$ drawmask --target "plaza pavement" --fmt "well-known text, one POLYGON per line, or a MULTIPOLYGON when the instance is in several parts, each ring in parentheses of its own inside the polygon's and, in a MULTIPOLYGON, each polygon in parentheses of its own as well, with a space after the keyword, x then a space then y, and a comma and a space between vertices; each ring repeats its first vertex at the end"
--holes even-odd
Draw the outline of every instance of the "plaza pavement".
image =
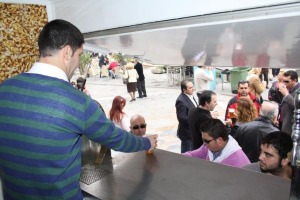
MULTIPOLYGON (((119 95, 126 98, 127 102, 125 109, 125 113, 130 117, 134 115, 139 114, 145 117, 147 125, 147 134, 158 134, 158 148, 161 149, 176 153, 180 153, 180 140, 178 139, 176 134, 178 123, 176 116, 175 102, 180 92, 180 85, 171 85, 168 81, 167 74, 153 74, 150 68, 144 68, 146 87, 148 97, 140 99, 138 98, 135 102, 130 102, 130 97, 125 86, 122 82, 122 78, 120 77, 116 79, 108 79, 107 77, 101 78, 97 74, 96 76, 87 78, 87 87, 92 97, 101 103, 106 113, 108 114, 111 107, 112 101, 115 96, 119 95)), ((225 111, 228 101, 235 95, 231 93, 231 87, 230 83, 223 83, 223 90, 222 87, 221 81, 218 77, 215 92, 217 93, 218 103, 217 107, 215 108, 220 114, 219 119, 224 120, 225 111)), ((267 90, 265 90, 262 97, 267 100, 267 90)), ((73 76, 72 80, 76 80, 79 74, 73 76)), ((270 80, 269 87, 272 85, 270 80)), ((137 91, 135 96, 138 96, 137 91)))

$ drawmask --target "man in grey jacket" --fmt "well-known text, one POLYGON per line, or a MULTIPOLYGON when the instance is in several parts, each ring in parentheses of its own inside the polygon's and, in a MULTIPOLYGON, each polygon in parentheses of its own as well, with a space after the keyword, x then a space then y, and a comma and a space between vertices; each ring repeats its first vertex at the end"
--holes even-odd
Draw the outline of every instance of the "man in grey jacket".
POLYGON ((276 131, 278 131, 278 128, 274 126, 279 122, 277 122, 278 110, 278 104, 275 102, 264 102, 260 110, 260 117, 251 122, 246 123, 242 125, 238 128, 236 133, 235 138, 238 143, 242 148, 245 153, 248 157, 251 162, 257 162, 259 156, 261 139, 269 133, 276 131))
POLYGON ((298 82, 298 75, 296 71, 292 70, 287 70, 283 75, 283 84, 279 84, 279 90, 283 96, 283 98, 280 106, 279 121, 279 126, 281 130, 291 135, 292 133, 292 127, 294 122, 293 115, 295 107, 294 103, 294 99, 299 88, 300 88, 300 84, 298 82))

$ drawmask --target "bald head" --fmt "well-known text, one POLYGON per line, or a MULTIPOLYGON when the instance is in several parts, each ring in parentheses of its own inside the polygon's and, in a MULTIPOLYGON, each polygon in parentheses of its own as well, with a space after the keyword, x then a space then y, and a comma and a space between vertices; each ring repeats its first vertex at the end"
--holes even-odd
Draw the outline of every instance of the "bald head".
POLYGON ((263 103, 260 110, 260 116, 262 116, 267 118, 271 120, 272 121, 276 120, 278 115, 279 107, 278 109, 278 104, 276 102, 270 101, 272 102, 263 102, 263 103))
POLYGON ((137 115, 133 116, 130 120, 130 128, 132 133, 138 136, 142 136, 145 135, 146 131, 146 125, 144 117, 140 115, 137 115))

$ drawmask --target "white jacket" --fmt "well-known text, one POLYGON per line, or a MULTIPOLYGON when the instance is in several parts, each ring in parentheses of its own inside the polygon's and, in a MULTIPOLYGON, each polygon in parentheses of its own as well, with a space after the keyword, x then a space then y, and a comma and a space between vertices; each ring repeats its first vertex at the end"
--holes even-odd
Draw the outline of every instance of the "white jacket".
POLYGON ((197 91, 200 92, 204 91, 205 90, 209 90, 210 88, 210 82, 208 81, 213 81, 213 76, 212 71, 208 70, 208 73, 207 74, 206 69, 201 68, 197 68, 195 71, 195 76, 197 91))
POLYGON ((128 69, 127 71, 126 69, 124 76, 123 74, 123 78, 127 79, 128 77, 128 81, 129 83, 133 82, 137 82, 138 76, 139 78, 137 71, 134 69, 128 69))

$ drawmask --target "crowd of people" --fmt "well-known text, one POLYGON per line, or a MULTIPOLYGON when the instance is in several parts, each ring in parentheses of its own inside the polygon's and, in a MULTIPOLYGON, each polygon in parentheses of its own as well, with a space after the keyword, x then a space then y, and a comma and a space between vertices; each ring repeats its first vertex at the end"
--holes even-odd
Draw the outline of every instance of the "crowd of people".
MULTIPOLYGON (((71 84, 70 81, 76 68, 78 68, 83 47, 84 39, 82 33, 72 24, 63 20, 53 20, 45 25, 40 34, 38 42, 40 54, 40 59, 32 67, 28 73, 23 73, 7 80, 0 85, 1 116, 0 121, 1 126, 0 137, 0 174, 4 187, 4 198, 9 199, 42 199, 46 194, 48 199, 83 199, 79 184, 79 179, 81 167, 80 158, 81 135, 87 136, 90 140, 103 144, 107 147, 118 151, 129 152, 152 150, 157 147, 157 134, 151 135, 146 134, 147 124, 145 118, 139 113, 131 117, 125 113, 126 99, 119 95, 114 97, 110 111, 107 117, 99 103, 92 98, 85 84, 86 80, 82 78, 71 84)), ((210 68, 200 67, 195 74, 198 86, 197 97, 194 96, 194 83, 189 80, 182 80, 181 85, 181 92, 175 102, 176 115, 178 120, 177 136, 181 141, 181 150, 182 156, 189 156, 234 167, 248 169, 262 173, 267 173, 286 178, 291 178, 292 170, 288 154, 292 149, 293 144, 291 138, 293 122, 294 98, 300 86, 297 73, 292 70, 280 71, 278 75, 278 82, 273 83, 269 92, 269 99, 262 99, 261 92, 268 87, 260 78, 261 70, 253 68, 250 72, 247 80, 241 80, 238 84, 238 94, 229 100, 223 120, 215 109, 218 103, 218 94, 208 89, 208 83, 211 79, 210 68), (203 70, 209 70, 208 74, 203 70)), ((122 77, 128 79, 127 90, 131 98, 130 102, 136 101, 135 93, 138 89, 138 99, 147 97, 142 64, 137 59, 124 65, 122 77)), ((101 55, 99 59, 99 68, 108 65, 110 77, 116 78, 115 68, 120 65, 115 61, 110 61, 109 57, 101 55)))
MULTIPOLYGON (((224 120, 217 119, 219 116, 214 114, 214 109, 217 104, 217 94, 212 91, 198 87, 201 90, 196 92, 199 101, 195 103, 194 92, 194 87, 192 81, 187 80, 181 81, 181 92, 177 99, 175 104, 178 123, 177 135, 181 142, 181 152, 183 155, 207 160, 218 163, 235 167, 248 169, 264 173, 268 173, 285 178, 291 179, 292 175, 291 158, 288 154, 292 149, 293 145, 292 138, 292 127, 294 123, 294 118, 293 114, 295 107, 295 96, 300 86, 297 73, 293 70, 280 70, 278 74, 278 80, 273 83, 268 94, 268 99, 263 99, 261 95, 268 83, 264 83, 260 78, 262 72, 260 68, 252 68, 249 72, 246 80, 242 80, 238 82, 238 93, 233 97, 229 101, 226 108, 224 120)), ((195 84, 200 84, 197 80, 195 84)), ((206 69, 202 67, 201 70, 206 69)))
POLYGON ((147 96, 145 85, 145 76, 143 70, 143 65, 136 56, 128 62, 122 61, 119 64, 114 57, 117 54, 109 53, 108 55, 93 53, 90 66, 87 73, 87 77, 93 76, 96 74, 95 71, 99 66, 99 72, 100 78, 109 77, 115 80, 118 76, 122 76, 122 80, 127 80, 123 83, 126 84, 127 90, 131 98, 130 102, 136 101, 136 91, 138 91, 138 98, 143 98, 147 96))

